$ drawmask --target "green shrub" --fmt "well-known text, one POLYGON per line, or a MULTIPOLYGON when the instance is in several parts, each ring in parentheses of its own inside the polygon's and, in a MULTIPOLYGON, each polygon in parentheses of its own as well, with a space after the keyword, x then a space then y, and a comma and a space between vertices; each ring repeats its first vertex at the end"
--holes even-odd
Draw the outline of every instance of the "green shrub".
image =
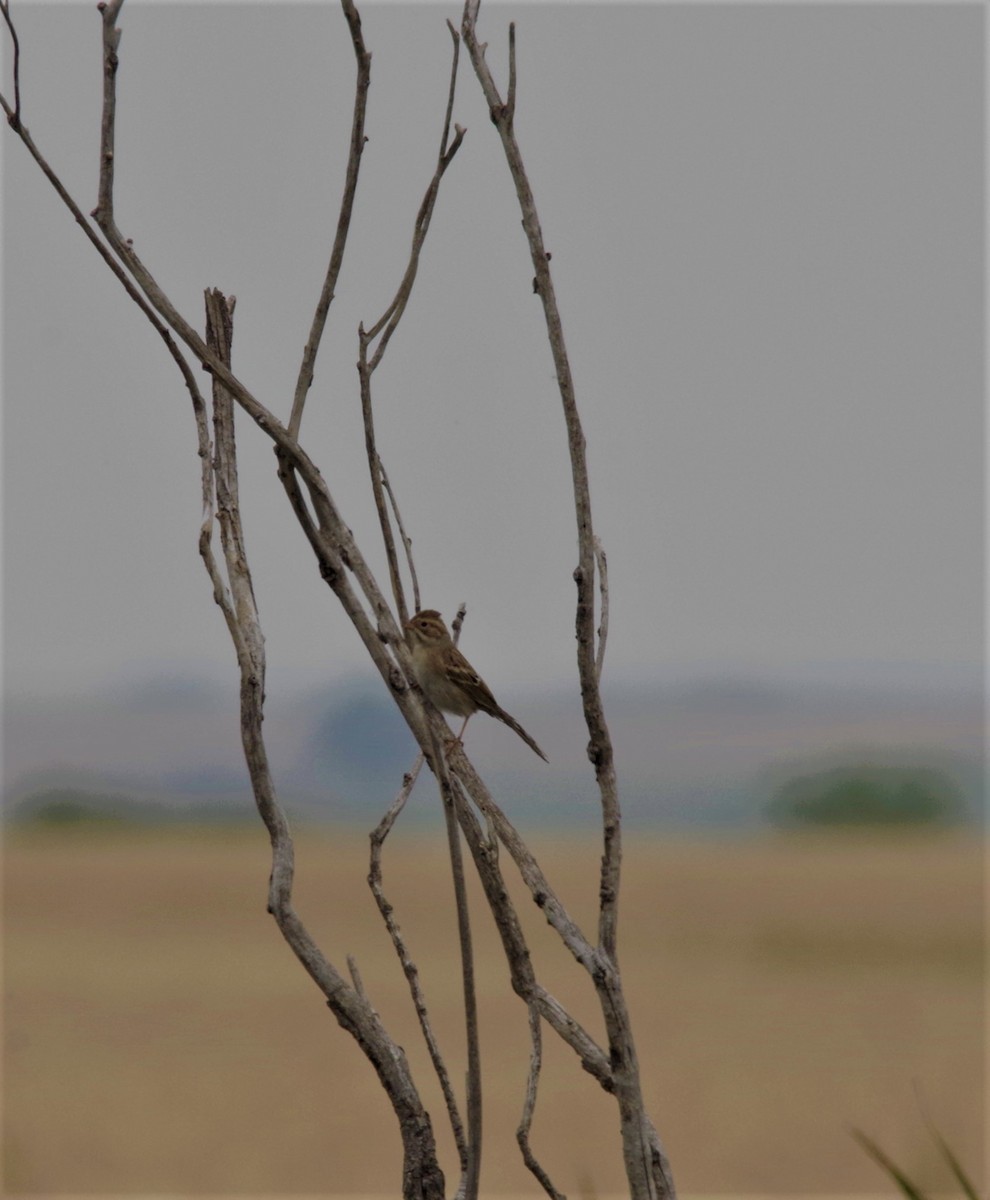
POLYGON ((854 765, 836 767, 792 778, 777 789, 768 804, 768 815, 775 824, 797 826, 949 824, 961 820, 965 807, 961 790, 954 780, 942 770, 926 767, 854 765))

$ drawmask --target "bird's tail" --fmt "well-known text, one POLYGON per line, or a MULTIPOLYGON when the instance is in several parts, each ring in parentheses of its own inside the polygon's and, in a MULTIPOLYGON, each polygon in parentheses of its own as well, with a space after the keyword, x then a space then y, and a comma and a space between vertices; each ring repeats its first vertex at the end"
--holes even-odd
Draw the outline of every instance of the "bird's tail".
POLYGON ((491 713, 508 726, 540 757, 546 762, 550 761, 535 741, 522 727, 518 722, 500 707, 491 713))

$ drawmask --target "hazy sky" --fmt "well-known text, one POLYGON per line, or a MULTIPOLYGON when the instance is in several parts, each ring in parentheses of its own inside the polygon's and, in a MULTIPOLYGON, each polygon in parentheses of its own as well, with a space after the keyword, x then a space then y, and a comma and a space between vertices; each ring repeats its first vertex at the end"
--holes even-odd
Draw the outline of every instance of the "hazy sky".
MULTIPOLYGON (((482 7, 489 61, 504 84, 506 24, 518 21, 518 132, 549 248, 588 442, 596 523, 609 555, 612 609, 611 678, 979 665, 982 650, 984 50, 983 4, 504 5, 482 7)), ((8 696, 102 689, 152 670, 232 672, 233 652, 198 556, 199 468, 190 403, 172 361, 4 125, 4 654, 8 696)), ((574 521, 561 408, 510 178, 465 54, 454 113, 468 135, 445 179, 411 304, 374 383, 380 448, 414 540, 425 603, 449 614, 468 601, 464 648, 501 694, 561 681, 573 671, 574 521)), ((204 287, 236 292, 235 371, 284 420, 329 251, 343 177, 355 71, 344 19, 335 5, 174 5, 127 2, 120 18, 117 220, 173 300, 200 326, 204 287)), ((356 330, 385 308, 405 266, 413 220, 439 143, 457 5, 361 5, 373 65, 365 150, 352 235, 303 427, 303 441, 376 568, 381 568, 359 416, 356 330)), ((247 540, 275 684, 371 671, 285 503, 268 440, 242 420, 240 443, 247 540)), ((15 4, 25 124, 87 213, 95 205, 101 80, 100 21, 92 5, 15 4)))

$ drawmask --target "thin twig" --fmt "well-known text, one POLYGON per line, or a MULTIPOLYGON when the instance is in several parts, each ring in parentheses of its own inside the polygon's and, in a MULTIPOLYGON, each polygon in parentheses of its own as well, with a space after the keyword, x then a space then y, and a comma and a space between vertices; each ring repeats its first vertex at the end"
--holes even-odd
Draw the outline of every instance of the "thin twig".
POLYGON ((448 99, 440 147, 440 155, 441 159, 445 156, 448 147, 449 133, 452 115, 455 91, 454 83, 456 79, 459 57, 460 36, 451 21, 447 19, 446 23, 452 38, 454 50, 451 72, 451 82, 448 92, 448 99))
POLYGON ((505 107, 506 120, 511 124, 514 118, 516 101, 516 50, 515 23, 510 21, 508 30, 509 62, 509 75, 507 97, 505 107))
POLYGON ((195 406, 203 403, 193 371, 171 334, 107 247, 37 146, 26 127, 20 122, 15 123, 15 112, 1 94, 0 103, 11 126, 104 262, 124 288, 130 298, 147 318, 164 342, 169 353, 178 367, 195 406))
MULTIPOLYGON (((234 402, 228 391, 217 379, 213 380, 214 420, 214 477, 222 545, 230 591, 239 626, 248 648, 251 669, 259 694, 264 697, 265 657, 252 580, 249 569, 240 514, 234 423, 234 402)), ((233 305, 216 288, 206 292, 208 342, 221 359, 230 362, 233 330, 233 305)))
POLYGON ((365 444, 373 495, 386 554, 393 599, 400 626, 404 626, 410 614, 407 607, 393 531, 384 492, 382 463, 376 445, 371 388, 371 376, 373 369, 367 360, 368 340, 362 324, 359 328, 359 360, 358 364, 360 395, 365 439, 365 444))
POLYGON ((412 552, 412 540, 406 532, 396 498, 384 466, 379 456, 378 463, 384 490, 388 496, 405 553, 407 566, 409 571, 413 592, 413 613, 421 610, 421 599, 417 573, 412 552))
POLYGON ((409 262, 395 296, 376 323, 366 333, 369 343, 380 335, 379 343, 369 362, 370 373, 379 365, 389 341, 405 309, 417 274, 420 255, 430 224, 441 179, 462 143, 467 130, 456 123, 454 140, 447 145, 449 121, 456 85, 456 75, 459 56, 459 39, 448 21, 454 45, 442 144, 434 173, 417 213, 409 262))
POLYGON ((463 989, 467 1051, 467 1162, 460 1193, 465 1200, 478 1200, 482 1144, 482 1096, 479 1034, 473 952, 469 911, 459 829, 459 808, 456 791, 441 744, 441 736, 432 722, 429 728, 431 746, 431 765, 440 790, 444 813, 455 898, 463 989))
POLYGON ((355 990, 365 1001, 369 1001, 356 959, 353 955, 349 954, 346 957, 350 977, 355 990))
POLYGON ((453 619, 451 628, 452 638, 455 645, 458 643, 463 624, 466 617, 467 607, 465 602, 461 602, 453 619))
POLYGON ((453 43, 453 54, 440 150, 434 172, 417 214, 409 260, 396 294, 383 314, 370 330, 366 330, 362 321, 359 327, 359 353, 358 368, 365 441, 374 498, 385 548, 393 596, 401 626, 410 616, 406 604, 393 532, 384 493, 382 463, 376 447, 371 390, 371 377, 381 361, 390 339, 403 315, 416 278, 420 256, 430 225, 442 177, 462 142, 465 130, 455 125, 455 137, 448 147, 449 130, 456 87, 459 41, 456 31, 448 20, 453 43), (377 346, 371 347, 377 337, 377 346))
MULTIPOLYGON (((114 219, 112 181, 116 105, 115 62, 105 64, 103 110, 101 123, 100 202, 92 214, 118 259, 123 263, 154 310, 213 375, 223 383, 237 401, 276 446, 282 457, 300 474, 319 513, 321 530, 325 529, 321 571, 339 578, 344 567, 354 575, 376 618, 370 621, 344 580, 335 589, 371 657, 402 708, 405 675, 409 670, 408 656, 401 648, 398 653, 402 671, 385 646, 401 645, 401 632, 346 522, 341 517, 320 471, 284 426, 233 373, 174 306, 135 251, 130 240, 122 237, 114 219), (379 633, 384 627, 385 641, 379 633)), ((115 61, 119 34, 112 25, 121 0, 104 9, 104 56, 115 61)), ((415 728, 417 713, 407 706, 402 710, 415 728)))
POLYGON ((220 608, 232 639, 239 664, 247 659, 248 652, 242 636, 242 631, 227 584, 213 552, 212 537, 215 515, 214 492, 214 478, 215 466, 206 407, 200 395, 194 398, 193 406, 198 438, 198 451, 201 462, 202 516, 197 547, 213 586, 214 600, 220 608))
POLYGON ((367 139, 364 133, 367 95, 370 83, 371 54, 364 45, 360 18, 352 0, 340 0, 349 29, 357 64, 357 74, 349 153, 344 188, 330 260, 300 366, 288 428, 291 437, 298 437, 305 402, 314 377, 315 362, 342 264, 352 213, 362 152, 367 139))
POLYGON ((445 1063, 429 1018, 425 995, 420 981, 418 968, 410 953, 384 889, 382 867, 382 854, 384 843, 407 801, 422 767, 424 758, 421 752, 412 768, 404 777, 402 786, 388 809, 370 836, 371 848, 368 882, 407 980, 412 1000, 436 1075, 440 1084, 459 1156, 462 1173, 467 1174, 468 1150, 463 1124, 445 1063))
POLYGON ((11 126, 15 131, 20 131, 21 115, 20 84, 20 50, 18 36, 9 12, 9 0, 0 0, 0 8, 11 37, 13 50, 13 63, 14 105, 12 112, 8 110, 8 119, 11 126))
POLYGON ((551 1200, 567 1200, 564 1196, 556 1190, 549 1177, 532 1152, 529 1136, 536 1103, 538 1084, 542 1060, 540 1017, 538 1009, 534 1002, 529 1003, 529 1022, 531 1045, 530 1066, 527 1079, 526 1092, 522 1116, 516 1132, 516 1136, 525 1165, 539 1182, 551 1200))

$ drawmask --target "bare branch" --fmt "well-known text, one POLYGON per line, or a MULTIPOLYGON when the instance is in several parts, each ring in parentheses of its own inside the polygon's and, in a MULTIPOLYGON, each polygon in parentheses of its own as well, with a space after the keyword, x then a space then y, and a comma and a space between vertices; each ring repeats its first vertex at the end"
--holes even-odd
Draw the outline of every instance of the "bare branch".
POLYGON ((7 116, 9 123, 43 173, 105 263, 124 288, 130 298, 143 313, 164 342, 169 353, 180 370, 195 407, 203 403, 192 369, 168 330, 115 258, 67 190, 59 177, 37 146, 26 127, 16 116, 16 110, 11 108, 5 98, 0 95, 0 105, 7 116))
POLYGON ((459 816, 455 790, 435 727, 430 726, 433 757, 431 764, 440 789, 444 811, 455 896, 462 972, 467 1050, 467 1163, 464 1173, 462 1188, 463 1200, 478 1200, 482 1144, 482 1095, 478 1019, 472 943, 466 887, 458 821, 459 816))
POLYGON ((575 1019, 537 981, 520 922, 500 869, 497 844, 484 835, 464 793, 466 791, 492 825, 492 816, 496 813, 502 825, 508 824, 483 785, 476 791, 470 784, 465 788, 461 762, 452 756, 451 765, 454 771, 456 812, 469 846, 502 942, 509 968, 513 988, 524 1001, 536 1003, 542 1016, 579 1057, 582 1065, 608 1092, 614 1091, 612 1073, 607 1056, 575 1019))
POLYGON ((313 549, 321 576, 334 592, 359 635, 414 734, 422 745, 426 735, 421 706, 410 703, 407 679, 409 669, 407 661, 400 666, 385 647, 389 643, 396 648, 401 660, 408 660, 408 653, 396 626, 392 613, 366 565, 358 553, 349 530, 338 515, 324 486, 308 485, 309 498, 316 513, 315 519, 303 495, 294 461, 290 452, 278 446, 275 451, 279 462, 278 474, 302 529, 313 549), (348 578, 349 570, 355 573, 365 594, 374 597, 375 625, 370 619, 348 578))
POLYGON ((459 606, 456 613, 451 626, 452 639, 456 645, 458 643, 461 631, 466 615, 467 610, 466 603, 462 602, 459 606))
POLYGON ((448 94, 448 99, 440 147, 440 153, 441 159, 446 155, 455 93, 455 83, 459 58, 460 37, 457 31, 448 18, 446 23, 452 38, 454 50, 451 72, 451 81, 448 94))
MULTIPOLYGON (((237 623, 248 657, 241 667, 248 667, 257 681, 255 685, 263 698, 264 692, 265 659, 261 630, 244 543, 239 504, 239 489, 237 473, 233 399, 221 382, 213 380, 215 446, 214 475, 222 546, 227 569, 227 577, 237 623)), ((216 289, 206 291, 207 327, 207 342, 224 361, 230 361, 233 330, 233 305, 216 289)))
MULTIPOLYGON (((613 1083, 618 1101, 624 1163, 632 1200, 670 1200, 675 1194, 673 1179, 655 1131, 645 1112, 635 1046, 617 964, 618 901, 621 867, 620 810, 611 742, 599 688, 601 652, 596 654, 594 620, 596 552, 585 444, 552 276, 534 199, 514 132, 513 111, 515 102, 514 37, 510 30, 510 104, 503 104, 475 32, 480 0, 465 0, 461 33, 499 136, 517 195, 534 271, 534 287, 541 300, 562 404, 571 463, 580 559, 573 574, 577 587, 576 617, 577 662, 586 724, 589 732, 588 756, 595 769, 602 809, 603 843, 599 892, 598 949, 588 964, 606 1023, 613 1083)), ((574 953, 579 944, 562 928, 563 913, 547 914, 574 953)))
POLYGON ((103 227, 101 216, 109 223, 113 222, 113 194, 115 159, 116 74, 119 63, 117 51, 122 33, 115 24, 124 0, 111 0, 98 5, 103 24, 103 48, 104 100, 101 121, 101 139, 99 180, 97 222, 103 227))
POLYGON ((116 225, 113 213, 112 168, 114 143, 116 51, 120 34, 112 25, 122 0, 116 0, 104 10, 104 53, 109 62, 105 63, 103 116, 101 130, 100 202, 93 214, 114 252, 129 271, 152 307, 261 428, 304 480, 320 519, 323 554, 319 563, 326 579, 340 579, 345 568, 354 574, 374 613, 376 622, 370 622, 348 586, 342 581, 337 593, 345 602, 345 607, 375 664, 397 699, 405 689, 405 681, 394 660, 386 651, 378 630, 383 626, 388 644, 401 645, 401 633, 350 531, 337 510, 322 475, 305 452, 266 406, 262 405, 176 309, 116 225))
POLYGON ((532 1001, 529 1005, 529 1021, 531 1044, 531 1054, 523 1112, 517 1131, 516 1136, 525 1165, 539 1182, 551 1200, 567 1200, 564 1196, 556 1190, 547 1174, 533 1154, 529 1140, 529 1136, 536 1104, 537 1090, 542 1060, 540 1018, 538 1009, 532 1001))
POLYGON ((354 989, 363 1000, 368 1001, 367 994, 360 973, 356 959, 353 955, 348 954, 346 958, 348 969, 354 989))
POLYGON ((367 94, 370 83, 371 55, 364 46, 360 17, 352 0, 340 0, 349 29, 357 63, 356 89, 347 169, 335 236, 327 271, 300 366, 288 428, 289 436, 298 437, 305 402, 314 377, 315 362, 342 264, 355 196, 361 157, 367 139, 364 133, 367 94))
MULTIPOLYGON (((575 1019, 537 981, 523 933, 498 864, 498 838, 506 845, 534 899, 573 955, 593 976, 601 970, 597 952, 564 909, 528 847, 493 798, 467 758, 462 746, 452 745, 447 756, 456 784, 457 814, 471 850, 502 940, 514 989, 526 1002, 536 1003, 544 1019, 578 1055, 583 1066, 609 1093, 615 1089, 607 1056, 575 1019), (461 789, 468 794, 487 821, 489 836, 484 838, 461 789)), ((457 643, 466 614, 466 604, 461 604, 452 623, 453 640, 457 643)))
POLYGON ((526 843, 496 803, 462 748, 454 745, 448 757, 459 782, 465 787, 472 800, 491 821, 501 841, 507 848, 535 902, 575 959, 590 973, 594 974, 601 967, 596 950, 577 924, 568 914, 526 843))
POLYGON ((382 358, 388 343, 406 307, 417 273, 420 254, 429 228, 442 177, 463 141, 466 130, 455 123, 455 137, 448 147, 447 142, 450 116, 456 85, 456 75, 459 56, 459 41, 451 27, 454 44, 446 114, 440 152, 434 173, 417 213, 409 262, 395 296, 380 318, 365 335, 369 343, 380 335, 380 339, 368 365, 369 374, 374 372, 382 358))
POLYGON ((365 443, 373 495, 386 554, 393 599, 400 626, 404 625, 410 614, 407 608, 393 531, 384 492, 382 463, 376 446, 371 390, 371 375, 374 368, 370 366, 367 358, 368 340, 362 325, 359 329, 359 361, 358 365, 362 414, 365 436, 365 443))
POLYGON ((509 79, 505 112, 506 120, 511 124, 513 120, 515 111, 516 83, 516 55, 515 22, 509 22, 509 79))
MULTIPOLYGON (((9 13, 9 0, 0 0, 0 9, 12 39, 13 59, 14 106, 12 112, 8 109, 8 117, 11 127, 16 131, 20 130, 21 101, 20 96, 20 51, 18 35, 9 13)), ((3 107, 7 109, 6 102, 3 107)))
POLYGON ((421 251, 428 232, 442 177, 462 142, 465 130, 455 125, 455 138, 448 147, 449 129, 455 95, 460 42, 456 32, 448 20, 453 43, 452 62, 441 145, 434 173, 417 214, 410 257, 397 293, 383 314, 369 331, 361 323, 359 329, 359 355, 358 368, 365 439, 373 492, 387 558, 393 597, 401 626, 410 615, 406 604, 393 532, 384 493, 383 469, 376 445, 371 392, 371 377, 382 359, 390 339, 403 315, 416 278, 421 251), (368 354, 376 337, 378 345, 368 354))
POLYGON ((620 814, 612 746, 595 673, 594 594, 595 557, 590 490, 585 441, 576 402, 573 380, 546 250, 535 203, 507 104, 503 104, 477 39, 475 26, 479 0, 466 0, 461 32, 499 135, 516 191, 535 275, 535 285, 542 302, 568 437, 578 534, 579 561, 573 575, 577 586, 576 627, 578 668, 586 723, 590 735, 588 754, 595 769, 602 804, 604 849, 601 869, 599 939, 603 950, 614 960, 616 951, 617 913, 621 858, 620 814))
MULTIPOLYGON (((216 378, 214 382, 214 419, 216 430, 215 480, 230 593, 233 601, 230 607, 238 633, 234 639, 241 673, 241 734, 257 808, 269 832, 272 849, 272 866, 269 888, 269 909, 289 946, 321 990, 339 1023, 352 1034, 375 1068, 399 1121, 405 1155, 403 1196, 408 1200, 443 1200, 444 1179, 438 1163, 431 1122, 415 1088, 404 1053, 389 1036, 361 988, 350 985, 322 953, 293 909, 294 849, 288 823, 273 785, 262 731, 265 663, 264 643, 254 599, 239 510, 232 398, 216 378)), ((229 362, 233 310, 218 290, 207 292, 207 337, 219 358, 229 362)))
POLYGON ((226 581, 213 552, 212 535, 215 515, 214 496, 214 465, 207 412, 202 398, 197 395, 193 403, 201 465, 202 514, 198 543, 199 551, 213 586, 214 600, 221 609, 231 637, 239 664, 248 660, 248 651, 243 639, 241 627, 226 581))
POLYGON ((403 545, 413 590, 413 611, 418 612, 422 607, 417 573, 412 552, 412 540, 407 534, 404 527, 396 498, 383 464, 378 457, 378 463, 383 487, 388 496, 403 545))
POLYGON ((413 1003, 435 1072, 441 1087, 459 1156, 462 1174, 466 1175, 468 1163, 468 1150, 462 1122, 446 1066, 430 1021, 424 992, 420 982, 418 968, 407 947, 392 906, 384 892, 381 860, 384 843, 394 824, 403 809, 414 786, 424 761, 421 753, 410 771, 404 777, 402 786, 394 801, 370 836, 371 854, 368 881, 408 983, 413 1003))

